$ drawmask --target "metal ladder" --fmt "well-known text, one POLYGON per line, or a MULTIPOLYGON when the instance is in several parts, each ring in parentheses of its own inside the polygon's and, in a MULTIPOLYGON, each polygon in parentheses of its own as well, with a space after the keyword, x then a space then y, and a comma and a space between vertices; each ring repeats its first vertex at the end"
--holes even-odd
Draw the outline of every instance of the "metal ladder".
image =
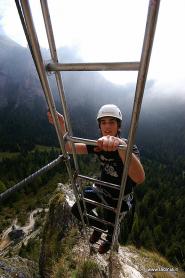
MULTIPOLYGON (((40 0, 43 17, 47 35, 52 62, 46 64, 42 57, 37 35, 33 21, 30 7, 29 0, 15 0, 16 4, 22 24, 28 43, 38 74, 45 96, 48 106, 53 118, 56 131, 63 157, 77 202, 83 226, 86 236, 87 236, 86 224, 88 224, 88 219, 92 218, 105 224, 114 226, 114 230, 111 249, 115 251, 118 246, 118 230, 121 211, 121 207, 125 189, 129 165, 132 153, 132 149, 135 139, 136 131, 140 113, 149 64, 155 31, 159 8, 160 0, 150 0, 148 10, 145 33, 140 61, 132 62, 106 63, 59 63, 55 43, 48 5, 47 0, 40 0), (72 133, 64 90, 60 71, 110 71, 138 71, 138 74, 133 107, 127 147, 123 173, 121 185, 112 184, 81 175, 80 176, 78 163, 74 144, 78 142, 92 145, 96 145, 96 141, 92 140, 74 137, 72 133), (92 182, 120 190, 117 208, 115 208, 84 198, 83 193, 83 188, 77 186, 77 180, 88 180, 92 182), (48 72, 54 72, 57 86, 63 110, 67 132, 63 137, 57 114, 56 107, 49 83, 47 75, 48 72), (93 203, 93 204, 115 212, 116 214, 115 223, 110 223, 97 217, 89 215, 86 210, 86 203, 93 203), (65 145, 66 141, 71 142, 73 153, 74 169, 72 169, 70 158, 65 149, 65 145), (81 193, 84 207, 84 212, 82 212, 80 205, 81 193)), ((118 146, 121 148, 124 146, 118 146)))

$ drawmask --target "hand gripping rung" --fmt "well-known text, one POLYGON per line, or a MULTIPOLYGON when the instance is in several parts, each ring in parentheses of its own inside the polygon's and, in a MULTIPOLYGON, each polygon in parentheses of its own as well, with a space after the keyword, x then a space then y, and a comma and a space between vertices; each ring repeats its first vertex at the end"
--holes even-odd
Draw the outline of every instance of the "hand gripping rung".
MULTIPOLYGON (((77 143, 83 143, 87 145, 97 146, 97 140, 88 139, 84 138, 75 137, 73 136, 69 136, 67 133, 65 136, 65 140, 69 140, 70 142, 77 143)), ((120 144, 118 147, 118 149, 121 149, 126 150, 127 148, 127 146, 123 145, 120 144)))

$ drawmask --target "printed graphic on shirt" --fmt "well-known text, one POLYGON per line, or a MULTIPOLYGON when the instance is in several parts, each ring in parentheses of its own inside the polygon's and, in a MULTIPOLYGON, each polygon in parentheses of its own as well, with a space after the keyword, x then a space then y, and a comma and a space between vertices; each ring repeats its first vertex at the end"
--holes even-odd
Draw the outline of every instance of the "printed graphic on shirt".
POLYGON ((106 174, 114 177, 118 177, 118 174, 115 168, 116 164, 117 163, 112 162, 115 160, 113 159, 109 159, 105 157, 105 156, 101 154, 100 157, 101 165, 106 173, 106 174))

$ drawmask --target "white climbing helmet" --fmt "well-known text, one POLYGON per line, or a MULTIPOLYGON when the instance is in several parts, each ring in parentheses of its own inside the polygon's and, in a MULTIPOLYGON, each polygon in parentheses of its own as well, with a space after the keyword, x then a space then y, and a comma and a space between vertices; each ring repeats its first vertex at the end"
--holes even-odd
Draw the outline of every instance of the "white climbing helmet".
POLYGON ((98 120, 104 117, 108 116, 116 118, 122 121, 122 114, 120 110, 116 105, 112 104, 105 104, 107 105, 103 105, 99 110, 97 116, 97 120, 98 120))

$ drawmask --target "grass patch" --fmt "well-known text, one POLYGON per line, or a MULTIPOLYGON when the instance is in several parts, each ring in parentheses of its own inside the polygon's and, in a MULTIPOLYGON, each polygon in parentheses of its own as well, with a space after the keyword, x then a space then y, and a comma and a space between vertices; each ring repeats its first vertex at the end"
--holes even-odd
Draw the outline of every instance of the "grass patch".
POLYGON ((60 148, 53 147, 41 145, 36 145, 34 149, 33 151, 32 149, 32 152, 36 151, 43 152, 43 151, 46 152, 44 151, 48 152, 52 151, 52 150, 60 152, 60 148))
POLYGON ((89 277, 87 278, 92 278, 96 277, 97 274, 100 273, 99 267, 97 263, 89 259, 88 261, 88 259, 83 262, 82 262, 77 266, 77 270, 76 271, 72 273, 72 278, 84 278, 89 277))
POLYGON ((73 261, 69 262, 65 257, 62 257, 54 266, 52 278, 63 278, 61 277, 70 278, 92 278, 96 277, 96 275, 100 273, 100 270, 98 264, 92 260, 83 258, 85 259, 84 260, 80 262, 73 259, 73 261))
POLYGON ((61 277, 70 278, 90 278, 99 277, 101 276, 97 276, 101 271, 98 264, 93 260, 85 257, 80 254, 75 255, 72 249, 79 239, 79 233, 77 229, 73 227, 73 230, 72 228, 62 244, 61 249, 62 252, 61 257, 54 265, 53 268, 53 273, 51 277, 52 278, 63 278, 61 277))
POLYGON ((8 158, 6 159, 11 159, 17 157, 19 154, 19 152, 0 152, 0 161, 3 159, 8 158))
POLYGON ((136 250, 141 254, 139 255, 143 256, 147 258, 151 258, 149 259, 153 262, 154 266, 159 265, 163 266, 164 267, 170 267, 171 265, 167 260, 167 259, 162 256, 156 251, 149 251, 143 248, 139 249, 141 250, 136 250))
POLYGON ((127 247, 135 254, 138 256, 136 258, 135 256, 136 264, 140 263, 139 262, 138 260, 141 260, 141 265, 147 270, 153 269, 154 270, 161 269, 161 270, 166 268, 166 271, 151 271, 153 278, 171 278, 175 277, 180 278, 184 278, 185 276, 184 272, 177 266, 173 266, 170 262, 156 251, 150 251, 143 248, 139 249, 132 245, 128 245, 127 247), (174 277, 174 272, 172 272, 172 270, 176 271, 174 277))
POLYGON ((76 263, 73 255, 72 252, 71 253, 73 247, 76 243, 79 238, 79 234, 77 228, 72 228, 62 243, 60 249, 61 252, 60 257, 57 261, 53 266, 53 270, 52 271, 53 273, 51 277, 54 278, 70 277, 71 278, 71 272, 75 270, 76 266, 76 263))

